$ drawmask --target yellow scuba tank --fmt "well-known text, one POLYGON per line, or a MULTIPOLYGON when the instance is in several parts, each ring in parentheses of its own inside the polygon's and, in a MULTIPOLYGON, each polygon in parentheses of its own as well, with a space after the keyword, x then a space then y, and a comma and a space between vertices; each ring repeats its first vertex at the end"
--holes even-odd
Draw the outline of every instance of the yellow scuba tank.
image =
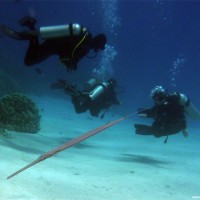
POLYGON ((72 35, 80 35, 82 33, 86 32, 86 28, 81 26, 82 25, 76 24, 68 24, 64 25, 60 25, 52 26, 40 27, 40 31, 39 31, 41 39, 50 39, 55 38, 64 37, 72 35))
POLYGON ((89 93, 89 96, 92 101, 96 100, 96 98, 103 94, 105 90, 109 85, 108 83, 104 82, 102 82, 101 85, 99 85, 95 88, 89 93))
POLYGON ((184 105, 184 110, 186 113, 187 114, 193 119, 200 119, 200 113, 196 107, 190 102, 189 98, 185 95, 180 93, 180 103, 183 107, 184 105))

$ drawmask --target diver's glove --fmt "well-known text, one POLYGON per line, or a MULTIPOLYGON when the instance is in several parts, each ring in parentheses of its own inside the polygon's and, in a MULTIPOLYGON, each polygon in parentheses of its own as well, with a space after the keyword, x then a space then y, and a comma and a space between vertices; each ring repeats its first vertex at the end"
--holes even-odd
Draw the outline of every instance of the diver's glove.
POLYGON ((141 117, 146 118, 147 117, 147 113, 148 109, 144 108, 139 108, 137 114, 138 112, 138 116, 141 117))

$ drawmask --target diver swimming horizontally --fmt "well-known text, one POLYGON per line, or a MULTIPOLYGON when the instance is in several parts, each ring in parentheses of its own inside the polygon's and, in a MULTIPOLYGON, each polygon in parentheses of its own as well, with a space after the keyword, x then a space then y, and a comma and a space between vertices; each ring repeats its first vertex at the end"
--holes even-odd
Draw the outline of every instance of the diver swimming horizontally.
POLYGON ((53 89, 58 89, 62 88, 67 94, 71 96, 71 100, 74 106, 76 113, 81 113, 85 112, 89 110, 91 115, 95 117, 99 117, 98 116, 101 111, 104 111, 102 115, 101 114, 101 118, 103 118, 105 114, 112 105, 120 105, 120 103, 117 99, 115 90, 116 84, 116 80, 112 79, 110 79, 106 82, 104 81, 100 82, 93 78, 89 80, 88 81, 84 86, 84 90, 81 91, 76 89, 76 86, 70 84, 63 80, 59 80, 50 87, 53 89))
POLYGON ((79 24, 72 23, 70 24, 54 26, 40 27, 38 32, 35 27, 36 19, 28 16, 27 16, 18 21, 23 26, 27 27, 30 30, 26 31, 18 32, 4 25, 0 25, 0 29, 2 33, 14 39, 22 41, 27 40, 29 41, 29 46, 24 59, 25 66, 31 66, 39 63, 45 60, 49 57, 53 55, 58 55, 61 63, 65 65, 69 71, 77 69, 77 65, 80 60, 88 54, 91 49, 96 53, 100 50, 104 50, 107 42, 107 38, 104 34, 100 34, 94 37, 92 35, 87 28, 79 24), (39 42, 40 38, 45 41, 41 45, 39 42))
POLYGON ((155 104, 152 108, 143 109, 143 108, 138 110, 138 116, 144 118, 153 118, 153 122, 151 126, 147 125, 139 124, 135 124, 135 130, 136 134, 143 135, 152 135, 156 137, 166 136, 182 132, 185 137, 188 137, 187 124, 185 114, 189 116, 194 119, 200 119, 200 112, 196 109, 187 96, 181 93, 175 92, 169 93, 161 86, 156 86, 151 92, 150 96, 153 100, 155 104))

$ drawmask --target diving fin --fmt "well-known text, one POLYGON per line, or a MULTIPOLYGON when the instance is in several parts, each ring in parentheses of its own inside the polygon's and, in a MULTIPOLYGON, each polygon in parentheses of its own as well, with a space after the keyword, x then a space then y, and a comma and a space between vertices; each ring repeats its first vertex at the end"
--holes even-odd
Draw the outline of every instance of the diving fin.
POLYGON ((61 79, 58 79, 58 81, 54 83, 50 86, 52 90, 53 89, 64 89, 64 90, 68 95, 73 96, 79 96, 82 94, 76 89, 76 85, 73 85, 66 81, 61 79))
POLYGON ((36 38, 37 36, 38 38, 38 33, 35 31, 29 31, 17 32, 10 28, 6 26, 2 25, 0 25, 0 31, 5 35, 14 39, 19 40, 31 40, 36 38))
POLYGON ((135 132, 136 134, 143 135, 154 135, 153 131, 151 126, 140 124, 134 124, 135 130, 136 128, 135 132))
POLYGON ((79 96, 82 94, 75 88, 77 87, 72 85, 69 85, 65 86, 64 90, 68 95, 73 96, 79 96))
POLYGON ((17 40, 22 40, 20 36, 19 37, 19 33, 11 29, 6 26, 2 25, 0 25, 0 29, 3 34, 9 37, 13 38, 17 40))

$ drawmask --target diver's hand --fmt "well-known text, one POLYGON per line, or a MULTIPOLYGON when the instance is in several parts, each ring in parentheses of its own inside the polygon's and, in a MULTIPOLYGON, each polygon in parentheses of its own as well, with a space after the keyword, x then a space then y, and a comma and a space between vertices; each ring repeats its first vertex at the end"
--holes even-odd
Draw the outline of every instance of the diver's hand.
POLYGON ((141 108, 139 108, 138 111, 138 117, 145 118, 147 117, 147 112, 146 114, 147 109, 141 108))
POLYGON ((147 117, 147 114, 138 114, 138 117, 145 118, 147 117))

